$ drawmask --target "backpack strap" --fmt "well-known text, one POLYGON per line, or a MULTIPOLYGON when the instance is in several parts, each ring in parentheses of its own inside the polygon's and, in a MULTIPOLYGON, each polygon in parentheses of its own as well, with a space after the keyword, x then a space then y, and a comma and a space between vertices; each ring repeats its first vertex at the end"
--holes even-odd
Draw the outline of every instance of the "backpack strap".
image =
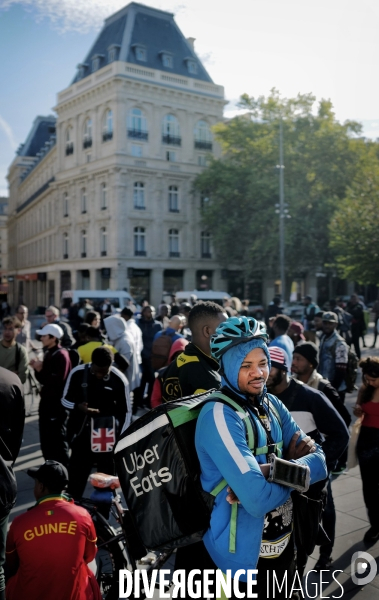
POLYGON ((15 358, 15 371, 17 375, 18 373, 18 371, 21 359, 21 350, 20 345, 17 341, 16 343, 15 358))

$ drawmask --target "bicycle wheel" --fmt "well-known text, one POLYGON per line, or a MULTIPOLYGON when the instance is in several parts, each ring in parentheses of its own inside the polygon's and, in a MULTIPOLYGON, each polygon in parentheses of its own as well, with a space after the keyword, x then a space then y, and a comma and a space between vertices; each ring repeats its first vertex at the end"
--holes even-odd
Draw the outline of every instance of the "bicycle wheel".
POLYGON ((97 571, 96 575, 102 595, 103 600, 119 600, 119 570, 128 568, 127 561, 119 541, 114 539, 117 534, 104 519, 95 514, 93 518, 97 535, 97 541, 98 551, 96 557, 96 561, 97 571))

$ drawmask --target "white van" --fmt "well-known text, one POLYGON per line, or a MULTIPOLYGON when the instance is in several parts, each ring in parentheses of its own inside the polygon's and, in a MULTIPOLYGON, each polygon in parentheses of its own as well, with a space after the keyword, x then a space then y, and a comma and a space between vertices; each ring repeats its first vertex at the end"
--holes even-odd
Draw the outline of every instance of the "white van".
POLYGON ((136 303, 129 293, 124 291, 96 290, 67 290, 62 293, 61 302, 62 308, 68 308, 67 304, 68 302, 79 303, 87 299, 93 304, 95 309, 99 309, 106 299, 109 299, 114 308, 121 310, 131 302, 136 303))
POLYGON ((191 303, 191 296, 196 298, 197 300, 206 301, 212 301, 224 307, 224 299, 228 299, 231 297, 227 292, 210 290, 206 291, 196 290, 191 291, 184 291, 176 292, 175 294, 177 301, 182 302, 187 302, 191 303))

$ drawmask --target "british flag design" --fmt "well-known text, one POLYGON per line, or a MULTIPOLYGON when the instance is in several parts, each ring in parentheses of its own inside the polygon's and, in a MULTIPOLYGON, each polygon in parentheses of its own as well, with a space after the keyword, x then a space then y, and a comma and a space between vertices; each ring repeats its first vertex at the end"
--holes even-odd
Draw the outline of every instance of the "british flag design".
POLYGON ((112 452, 116 439, 115 432, 115 421, 114 417, 99 417, 101 418, 92 419, 91 430, 91 448, 93 452, 112 452))

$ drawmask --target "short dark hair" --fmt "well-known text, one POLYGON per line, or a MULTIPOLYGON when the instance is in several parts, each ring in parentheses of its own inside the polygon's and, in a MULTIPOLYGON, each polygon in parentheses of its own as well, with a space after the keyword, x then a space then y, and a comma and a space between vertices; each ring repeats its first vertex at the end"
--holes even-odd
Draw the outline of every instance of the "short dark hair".
POLYGON ((198 301, 192 308, 189 313, 188 318, 188 327, 192 330, 196 323, 205 318, 217 318, 219 314, 225 312, 223 307, 216 303, 211 301, 198 301))
POLYGON ((96 348, 92 353, 91 361, 98 367, 110 367, 113 362, 113 354, 109 347, 101 346, 103 347, 96 348))
POLYGON ((89 324, 93 323, 91 322, 98 317, 100 318, 100 313, 96 311, 88 311, 85 316, 85 323, 89 324))
POLYGON ((132 318, 134 315, 134 311, 132 309, 128 307, 124 307, 121 312, 121 317, 126 316, 130 318, 132 318))
POLYGON ((324 311, 317 311, 319 312, 315 313, 314 318, 316 317, 321 318, 323 317, 324 311))
POLYGON ((94 338, 100 340, 101 338, 101 333, 99 329, 95 327, 89 326, 85 331, 86 335, 91 338, 94 338))
POLYGON ((81 323, 78 327, 77 331, 81 333, 87 332, 90 327, 91 326, 87 323, 81 323))
POLYGON ((2 325, 12 325, 16 328, 18 328, 22 327, 21 322, 16 318, 18 317, 10 316, 6 316, 2 321, 2 325))
POLYGON ((273 326, 276 326, 278 330, 282 331, 285 333, 287 332, 291 324, 291 320, 289 316, 281 314, 274 319, 273 326))

